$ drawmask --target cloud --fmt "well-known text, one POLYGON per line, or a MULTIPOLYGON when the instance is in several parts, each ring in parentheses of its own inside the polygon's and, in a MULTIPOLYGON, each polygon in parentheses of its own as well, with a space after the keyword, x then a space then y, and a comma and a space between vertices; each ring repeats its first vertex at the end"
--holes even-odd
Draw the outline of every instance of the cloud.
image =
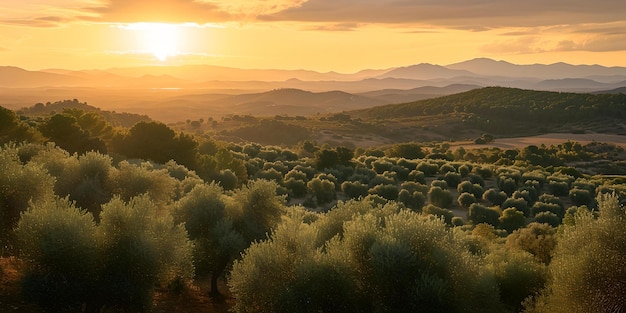
POLYGON ((255 17, 261 15, 273 14, 292 8, 299 7, 308 0, 198 0, 199 2, 212 4, 219 8, 222 11, 235 16, 242 16, 255 17))
POLYGON ((601 36, 590 38, 591 39, 577 41, 573 40, 568 40, 560 41, 555 48, 554 51, 583 51, 598 52, 621 51, 626 51, 626 34, 620 34, 622 35, 601 36))
POLYGON ((150 22, 196 23, 200 24, 209 23, 253 20, 260 15, 273 14, 302 4, 305 0, 106 0, 95 6, 83 7, 86 11, 98 15, 92 20, 117 23, 150 22))
POLYGON ((13 2, 0 4, 0 23, 34 27, 56 27, 67 23, 82 21, 113 23, 153 22, 192 23, 203 24, 210 23, 253 20, 259 15, 273 14, 302 4, 305 0, 54 0, 50 1, 38 0, 17 0, 13 2))
MULTIPOLYGON (((368 24, 372 23, 418 25, 474 31, 483 31, 503 27, 526 27, 589 23, 604 23, 623 20, 623 14, 626 10, 626 1, 616 0, 591 1, 585 0, 433 0, 225 0, 22 0, 0 4, 0 21, 17 25, 44 27, 57 26, 68 22, 85 20, 90 21, 120 23, 145 22, 192 22, 202 24, 207 23, 253 21, 288 21, 321 23, 331 23, 328 25, 368 24)), ((333 26, 324 26, 320 29, 329 28, 333 26)))
POLYGON ((95 16, 89 20, 94 21, 116 23, 151 22, 163 22, 176 23, 193 22, 197 23, 216 22, 230 20, 231 16, 212 3, 189 0, 108 0, 92 6, 86 6, 82 8, 85 12, 91 13, 95 16))
POLYGON ((359 24, 355 23, 335 23, 337 24, 325 23, 327 24, 322 24, 307 28, 305 29, 307 30, 322 31, 352 31, 356 30, 359 26, 359 24))
POLYGON ((52 27, 58 27, 64 24, 78 20, 80 18, 74 18, 58 16, 42 16, 44 17, 39 17, 27 19, 28 18, 18 19, 8 19, 0 20, 0 23, 6 24, 10 24, 19 26, 36 27, 41 27, 45 28, 52 27))
POLYGON ((539 36, 524 36, 513 39, 496 41, 485 45, 480 48, 482 52, 490 54, 530 54, 546 52, 547 42, 539 36))
POLYGON ((0 24, 5 24, 30 27, 56 27, 88 17, 88 12, 84 12, 78 8, 82 5, 86 5, 92 1, 88 0, 57 0, 53 1, 35 0, 24 0, 20 1, 4 1, 0 6, 0 24))
POLYGON ((341 1, 333 0, 309 0, 301 5, 273 14, 263 15, 261 19, 274 21, 279 20, 321 22, 330 22, 428 24, 433 24, 446 27, 479 26, 483 28, 489 28, 519 26, 540 26, 564 24, 621 21, 626 10, 626 1, 618 0, 591 1, 585 0, 528 0, 524 1, 514 0, 345 0, 341 1))
POLYGON ((497 40, 482 46, 481 51, 489 53, 499 53, 516 54, 550 52, 582 51, 595 52, 626 51, 626 21, 618 21, 620 22, 598 23, 587 23, 575 25, 559 25, 543 27, 514 28, 505 30, 500 32, 497 40))

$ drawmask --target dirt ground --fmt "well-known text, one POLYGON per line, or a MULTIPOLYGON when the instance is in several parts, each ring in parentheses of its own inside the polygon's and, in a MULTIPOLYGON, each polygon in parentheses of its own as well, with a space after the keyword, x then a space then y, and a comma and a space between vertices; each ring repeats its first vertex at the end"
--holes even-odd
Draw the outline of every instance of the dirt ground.
MULTIPOLYGON (((215 299, 208 297, 209 286, 208 282, 197 282, 187 290, 179 294, 175 294, 163 291, 156 291, 154 299, 154 307, 148 312, 157 313, 168 313, 172 312, 191 313, 228 313, 234 300, 227 295, 221 299, 215 299)), ((0 257, 0 312, 33 313, 42 313, 46 311, 35 305, 27 303, 22 299, 20 292, 20 282, 19 261, 13 257, 0 257)), ((221 291, 227 290, 226 286, 222 285, 221 291)))
POLYGON ((561 144, 568 141, 574 141, 582 144, 586 144, 594 141, 604 143, 612 143, 621 147, 626 148, 626 136, 622 135, 594 133, 580 134, 564 133, 549 133, 541 135, 525 137, 509 138, 499 138, 487 144, 478 145, 476 144, 452 144, 453 147, 463 146, 466 149, 492 147, 496 147, 502 149, 507 149, 522 148, 531 145, 539 145, 544 144, 547 146, 561 144))

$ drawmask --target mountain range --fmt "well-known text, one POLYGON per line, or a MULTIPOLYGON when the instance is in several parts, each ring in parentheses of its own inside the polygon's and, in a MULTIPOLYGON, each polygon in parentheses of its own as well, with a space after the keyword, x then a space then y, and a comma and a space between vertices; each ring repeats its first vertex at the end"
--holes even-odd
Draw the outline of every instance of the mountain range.
POLYGON ((154 66, 97 70, 75 70, 51 69, 32 71, 10 66, 0 66, 0 105, 12 109, 27 107, 39 102, 43 103, 68 99, 79 99, 101 108, 148 115, 152 118, 166 122, 173 122, 201 117, 235 114, 268 115, 304 115, 339 112, 396 103, 403 103, 452 94, 488 86, 497 86, 549 91, 596 93, 621 93, 626 87, 626 67, 606 67, 598 65, 574 65, 562 63, 549 64, 518 65, 502 61, 481 58, 443 66, 424 63, 403 67, 384 69, 368 69, 349 74, 332 72, 323 73, 307 70, 245 69, 206 65, 154 66))
POLYGON ((7 66, 0 67, 0 87, 19 88, 48 87, 143 88, 180 88, 217 91, 223 90, 264 91, 281 88, 293 88, 319 92, 337 90, 354 93, 374 91, 384 89, 410 89, 428 86, 442 87, 454 84, 465 84, 483 86, 497 86, 556 91, 583 92, 592 92, 614 89, 626 86, 626 67, 608 67, 597 65, 573 65, 564 63, 523 65, 483 58, 443 66, 424 63, 403 67, 373 70, 368 69, 348 74, 329 72, 323 73, 307 70, 245 69, 206 65, 162 66, 151 66, 127 68, 114 68, 103 70, 76 70, 48 69, 37 71, 30 71, 15 67, 7 66))

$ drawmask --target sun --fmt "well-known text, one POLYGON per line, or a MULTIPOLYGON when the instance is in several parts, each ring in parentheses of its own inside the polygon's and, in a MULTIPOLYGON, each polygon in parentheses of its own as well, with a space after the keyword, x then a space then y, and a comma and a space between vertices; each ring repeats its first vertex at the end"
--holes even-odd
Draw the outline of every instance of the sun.
POLYGON ((180 46, 182 39, 182 33, 179 25, 175 24, 159 23, 134 23, 125 26, 125 28, 136 32, 136 43, 140 48, 143 53, 151 54, 158 60, 163 62, 170 58, 180 54, 180 46))

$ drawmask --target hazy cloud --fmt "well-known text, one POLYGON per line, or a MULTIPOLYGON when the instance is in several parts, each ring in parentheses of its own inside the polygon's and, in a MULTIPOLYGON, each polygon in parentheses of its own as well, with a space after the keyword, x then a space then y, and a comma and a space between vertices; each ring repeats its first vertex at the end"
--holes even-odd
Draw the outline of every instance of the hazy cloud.
POLYGON ((486 53, 493 54, 529 54, 545 52, 548 45, 548 43, 539 36, 522 36, 514 39, 497 41, 491 43, 483 46, 481 50, 486 53))
POLYGON ((57 27, 67 23, 85 18, 89 14, 79 9, 83 5, 93 4, 93 0, 53 0, 49 1, 41 0, 23 0, 21 1, 3 1, 0 5, 0 24, 6 24, 33 27, 57 27))
POLYGON ((626 34, 620 34, 618 35, 611 35, 594 37, 589 39, 580 41, 568 40, 560 41, 557 45, 554 51, 582 51, 601 52, 626 50, 626 34))
POLYGON ((95 14, 93 21, 120 23, 147 22, 165 22, 178 23, 191 22, 202 23, 231 20, 230 15, 224 12, 213 3, 205 2, 199 2, 191 0, 109 0, 101 2, 97 5, 84 7, 83 10, 95 14))
POLYGON ((586 33, 581 36, 578 34, 570 35, 564 34, 562 39, 551 39, 560 37, 558 36, 553 37, 537 35, 526 35, 504 40, 500 40, 484 45, 481 49, 483 52, 495 54, 523 54, 549 52, 572 51, 606 52, 611 51, 626 51, 626 34, 622 33, 613 34, 605 33, 592 34, 586 33))
MULTIPOLYGON (((434 0, 47 0, 23 0, 0 3, 0 21, 24 25, 46 27, 77 20, 88 20, 104 22, 182 22, 209 23, 246 20, 269 21, 298 21, 334 25, 381 23, 388 24, 424 25, 473 31, 482 31, 503 27, 525 27, 621 21, 626 10, 626 1, 616 0, 591 1, 585 0, 434 0)), ((334 28, 329 25, 322 28, 334 28)))
POLYGON ((359 26, 359 24, 355 23, 342 23, 332 24, 328 23, 326 24, 322 24, 315 26, 307 28, 307 30, 326 31, 352 31, 356 30, 359 26))
POLYGON ((0 20, 0 23, 31 27, 58 27, 64 23, 72 21, 71 19, 55 16, 48 17, 42 17, 27 19, 8 19, 0 20))
POLYGON ((198 0, 198 2, 213 4, 222 11, 235 16, 242 16, 255 17, 261 15, 266 15, 280 12, 290 8, 298 7, 308 0, 198 0))
POLYGON ((310 0, 300 6, 291 8, 277 13, 260 17, 267 20, 312 21, 371 23, 417 23, 434 24, 447 27, 455 27, 468 25, 472 27, 476 25, 486 28, 490 28, 510 26, 534 26, 599 22, 619 21, 623 20, 623 12, 626 12, 626 1, 620 0, 605 0, 599 1, 577 0, 528 0, 524 1, 514 0, 341 0, 310 0))

